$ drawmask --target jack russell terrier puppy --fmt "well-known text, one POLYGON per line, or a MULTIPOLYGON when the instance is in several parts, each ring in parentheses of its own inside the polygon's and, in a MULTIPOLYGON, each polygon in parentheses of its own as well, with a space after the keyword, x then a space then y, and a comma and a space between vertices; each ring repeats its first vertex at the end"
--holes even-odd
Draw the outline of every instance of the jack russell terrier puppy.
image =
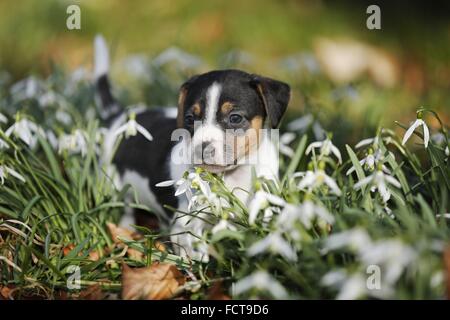
MULTIPOLYGON (((153 137, 151 142, 141 135, 132 136, 121 142, 112 159, 112 163, 117 170, 122 185, 129 184, 135 189, 141 202, 149 206, 155 214, 150 223, 154 229, 162 222, 167 222, 171 225, 172 241, 177 245, 173 247, 179 254, 194 257, 198 256, 192 244, 192 236, 186 232, 194 228, 189 216, 175 214, 164 208, 164 204, 187 213, 188 202, 185 197, 175 197, 174 187, 156 187, 158 183, 169 180, 178 181, 186 171, 194 167, 200 167, 210 172, 222 174, 226 186, 244 203, 248 202, 248 195, 252 188, 252 173, 270 179, 278 179, 278 148, 266 133, 278 126, 290 100, 290 87, 285 83, 265 77, 236 70, 218 70, 194 76, 180 86, 178 101, 178 108, 145 109, 136 111, 136 121, 151 133, 153 137), (182 129, 186 134, 180 141, 173 141, 173 131, 182 129), (187 151, 187 161, 179 161, 179 154, 187 151), (176 247, 185 249, 177 251, 176 247)), ((127 121, 127 114, 114 99, 111 93, 108 77, 109 57, 107 47, 103 38, 97 37, 95 41, 95 79, 102 107, 101 115, 113 133, 127 121)), ((148 223, 149 213, 135 210, 136 224, 148 223)), ((111 148, 111 143, 105 142, 106 148, 111 148)))

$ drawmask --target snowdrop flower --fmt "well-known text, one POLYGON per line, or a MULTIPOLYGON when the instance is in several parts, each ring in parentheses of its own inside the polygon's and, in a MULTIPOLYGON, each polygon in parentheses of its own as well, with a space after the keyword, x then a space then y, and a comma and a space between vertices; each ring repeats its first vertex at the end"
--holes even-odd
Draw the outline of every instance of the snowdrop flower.
POLYGON ((0 165, 0 181, 2 185, 3 185, 6 178, 8 178, 8 175, 10 175, 23 182, 26 182, 24 177, 18 173, 18 172, 11 168, 5 165, 0 165))
MULTIPOLYGON (((375 167, 382 159, 383 158, 380 150, 376 150, 375 155, 372 148, 369 148, 366 157, 359 161, 359 162, 363 168, 369 171, 374 171, 375 167)), ((383 164, 381 162, 382 169, 385 173, 390 174, 390 170, 383 164)), ((346 175, 349 175, 356 170, 354 166, 352 166, 346 173, 346 175)))
POLYGON ((38 99, 39 104, 43 107, 48 107, 46 106, 54 105, 57 101, 57 97, 55 92, 51 90, 50 90, 45 93, 41 95, 38 99))
POLYGON ((178 196, 183 194, 187 192, 191 185, 191 179, 189 178, 193 178, 194 173, 189 173, 187 177, 183 177, 180 179, 176 181, 172 180, 163 181, 159 183, 156 184, 156 187, 162 187, 175 186, 175 196, 178 196))
POLYGON ((359 149, 364 147, 371 146, 373 150, 377 150, 379 146, 380 140, 381 139, 383 140, 385 144, 390 144, 395 142, 392 138, 392 136, 396 136, 392 130, 384 128, 380 128, 377 130, 377 134, 375 137, 369 138, 364 139, 360 141, 355 145, 355 149, 359 149), (388 134, 383 137, 381 135, 383 134, 388 134))
POLYGON ((234 65, 234 66, 241 65, 251 65, 254 60, 254 58, 251 54, 247 52, 242 50, 233 49, 231 50, 226 52, 221 56, 220 57, 220 64, 223 65, 227 66, 234 65))
POLYGON ((367 251, 370 247, 372 243, 371 239, 367 231, 361 228, 356 228, 338 233, 332 234, 325 240, 324 247, 321 253, 325 254, 332 250, 339 249, 345 247, 349 247, 353 250, 355 250, 358 252, 362 252, 367 251))
POLYGON ((61 153, 65 150, 67 150, 71 153, 80 153, 83 157, 86 155, 88 146, 86 135, 87 134, 81 130, 77 129, 70 135, 64 134, 60 137, 59 144, 59 153, 61 153))
POLYGON ((0 114, 0 122, 7 123, 8 121, 6 116, 1 113, 0 114))
POLYGON ((136 114, 131 112, 128 122, 121 126, 114 132, 114 136, 117 136, 122 134, 125 133, 125 137, 127 138, 131 136, 135 136, 138 134, 136 133, 141 133, 147 140, 152 141, 153 139, 152 135, 141 125, 136 122, 136 114))
POLYGON ((346 99, 353 100, 353 101, 358 99, 360 95, 357 89, 351 85, 347 85, 345 86, 339 87, 333 90, 332 89, 331 95, 332 99, 336 101, 346 99))
POLYGON ((46 135, 48 142, 49 142, 53 149, 57 149, 59 144, 58 138, 57 138, 55 134, 52 130, 48 130, 46 131, 46 135))
POLYGON ((211 231, 213 234, 223 230, 228 230, 235 231, 238 229, 230 223, 229 223, 228 219, 222 218, 219 222, 219 223, 214 226, 211 231))
POLYGON ((320 148, 321 155, 328 156, 332 153, 337 157, 339 163, 342 163, 341 153, 337 147, 333 145, 332 141, 331 141, 329 135, 325 140, 321 141, 317 141, 312 143, 308 146, 306 150, 306 154, 309 154, 312 150, 316 148, 320 148))
POLYGON ((286 132, 288 133, 284 133, 280 138, 280 140, 279 149, 281 153, 289 157, 293 157, 294 156, 294 152, 292 148, 288 145, 296 138, 296 135, 295 134, 291 132, 286 132))
POLYGON ((262 290, 268 291, 275 299, 286 299, 288 296, 287 292, 281 284, 265 271, 256 271, 256 272, 240 280, 235 284, 234 289, 234 294, 239 295, 243 293, 253 289, 262 290))
POLYGON ((209 185, 208 182, 207 182, 201 178, 198 172, 195 172, 194 175, 191 176, 191 186, 196 189, 199 189, 204 196, 209 200, 211 199, 212 195, 212 193, 209 185))
POLYGON ((356 149, 358 149, 365 146, 370 145, 377 145, 379 139, 377 135, 376 137, 372 138, 370 138, 364 139, 358 142, 355 146, 356 149))
POLYGON ((366 278, 359 274, 348 275, 345 271, 338 270, 326 273, 321 280, 322 285, 339 288, 339 292, 335 299, 339 300, 353 300, 364 297, 368 292, 366 278))
POLYGON ((423 127, 423 133, 424 145, 426 149, 427 147, 430 139, 430 135, 429 130, 426 124, 423 120, 423 113, 424 112, 420 111, 417 114, 417 118, 415 122, 409 127, 404 136, 402 141, 402 145, 404 145, 418 127, 421 126, 423 127))
MULTIPOLYGON (((265 209, 273 205, 282 207, 287 203, 281 198, 277 196, 260 190, 261 191, 257 191, 249 205, 249 223, 254 224, 259 213, 261 209, 265 209)), ((268 212, 264 212, 267 219, 268 212)))
POLYGON ((295 251, 289 244, 281 235, 280 233, 276 232, 274 233, 270 233, 267 237, 255 243, 246 251, 249 256, 254 256, 264 252, 269 251, 276 254, 279 254, 288 260, 293 261, 297 261, 297 256, 295 251))
POLYGON ((36 97, 43 86, 42 81, 34 77, 30 77, 25 79, 18 82, 11 87, 11 95, 15 97, 19 100, 30 99, 36 97))
POLYGON ((136 78, 145 80, 149 82, 153 81, 152 73, 148 71, 150 71, 149 60, 145 55, 140 54, 132 55, 126 57, 122 62, 121 60, 121 65, 124 71, 129 74, 136 78))
POLYGON ((383 280, 390 285, 394 284, 402 274, 404 269, 416 259, 417 254, 413 248, 396 239, 391 239, 387 240, 383 240, 373 243, 367 250, 361 251, 359 255, 362 262, 367 265, 377 265, 383 268, 383 280))
POLYGON ((288 130, 293 131, 305 131, 312 124, 314 120, 314 116, 311 114, 307 114, 294 120, 290 122, 287 126, 288 130))
POLYGON ((0 138, 0 149, 8 149, 9 147, 8 143, 4 141, 4 140, 0 138))
POLYGON ((388 189, 388 183, 398 188, 401 188, 400 182, 391 176, 386 174, 382 170, 382 166, 378 163, 378 168, 376 172, 358 182, 354 186, 354 190, 360 189, 362 186, 370 184, 372 186, 371 191, 373 192, 377 189, 385 204, 390 198, 391 194, 388 189))
POLYGON ((284 207, 277 222, 280 224, 292 225, 297 219, 309 230, 312 226, 312 221, 317 217, 325 221, 330 224, 334 224, 334 218, 323 206, 315 204, 310 198, 308 194, 304 202, 298 206, 294 206, 289 204, 284 207))
MULTIPOLYGON (((446 157, 449 157, 450 153, 449 146, 447 145, 445 145, 447 141, 444 134, 440 132, 436 133, 431 136, 431 140, 433 141, 438 145, 442 145, 444 148, 444 144, 445 146, 444 151, 446 157)), ((448 159, 444 160, 447 161, 447 160, 448 159)))
POLYGON ((303 189, 308 188, 308 191, 312 191, 312 190, 317 188, 324 184, 326 184, 331 190, 333 192, 337 195, 341 195, 341 191, 337 185, 334 179, 333 179, 324 172, 325 164, 322 160, 319 164, 319 168, 315 171, 308 170, 303 179, 299 183, 297 187, 302 190, 303 189))
POLYGON ((9 137, 13 134, 20 138, 24 142, 29 146, 33 146, 36 142, 37 138, 36 139, 36 134, 41 134, 45 137, 45 134, 39 126, 33 122, 24 118, 20 119, 20 115, 16 115, 16 122, 6 130, 5 135, 9 137))
POLYGON ((325 139, 326 135, 324 130, 320 124, 319 121, 315 120, 313 115, 311 114, 307 114, 288 123, 287 128, 290 131, 304 132, 309 128, 310 128, 312 124, 312 128, 314 135, 317 140, 321 140, 325 139))
POLYGON ((213 198, 213 194, 208 183, 199 176, 201 175, 197 172, 186 172, 184 176, 180 179, 176 181, 170 180, 164 181, 157 184, 156 183, 156 187, 162 187, 175 186, 175 197, 185 194, 189 202, 188 209, 189 210, 197 203, 199 199, 199 195, 194 195, 192 189, 196 189, 200 190, 203 195, 209 200, 213 198))
POLYGON ((61 122, 61 123, 65 125, 69 125, 72 124, 72 116, 67 112, 60 109, 58 111, 57 109, 55 116, 57 120, 61 122))
POLYGON ((83 81, 87 81, 89 78, 89 73, 87 69, 83 67, 80 67, 76 69, 69 75, 69 82, 72 82, 77 83, 83 81))
POLYGON ((153 59, 153 64, 159 67, 170 62, 177 62, 178 66, 184 69, 187 68, 196 68, 203 63, 199 58, 193 55, 187 53, 175 47, 170 47, 161 53, 153 59))

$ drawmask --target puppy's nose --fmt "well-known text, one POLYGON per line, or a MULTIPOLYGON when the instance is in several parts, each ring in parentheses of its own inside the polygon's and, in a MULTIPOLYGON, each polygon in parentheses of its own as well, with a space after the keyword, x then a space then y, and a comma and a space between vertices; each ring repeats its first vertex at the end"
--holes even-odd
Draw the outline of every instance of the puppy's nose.
POLYGON ((214 158, 215 154, 215 149, 211 142, 202 142, 202 144, 197 146, 195 151, 199 157, 199 158, 206 159, 210 159, 214 158))

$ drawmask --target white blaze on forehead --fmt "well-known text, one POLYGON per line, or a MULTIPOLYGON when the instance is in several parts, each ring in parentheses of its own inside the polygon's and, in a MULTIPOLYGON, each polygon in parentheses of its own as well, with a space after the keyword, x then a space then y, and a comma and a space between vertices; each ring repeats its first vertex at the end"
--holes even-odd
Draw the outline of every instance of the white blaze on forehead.
POLYGON ((215 118, 218 108, 219 100, 221 92, 221 85, 215 82, 208 88, 207 94, 206 113, 205 121, 206 120, 206 125, 214 123, 215 118))

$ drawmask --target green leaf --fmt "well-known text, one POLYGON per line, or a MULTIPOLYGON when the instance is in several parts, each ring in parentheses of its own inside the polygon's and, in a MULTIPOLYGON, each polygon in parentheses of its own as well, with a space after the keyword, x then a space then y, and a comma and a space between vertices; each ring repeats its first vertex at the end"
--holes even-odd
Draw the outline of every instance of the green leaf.
POLYGON ((284 183, 297 169, 304 154, 304 152, 306 147, 307 139, 307 135, 303 135, 300 141, 297 146, 295 153, 283 177, 281 185, 284 185, 284 183))
POLYGON ((50 165, 51 170, 54 176, 59 180, 63 180, 59 167, 58 163, 54 155, 53 151, 51 147, 45 138, 38 134, 37 136, 39 142, 43 149, 47 159, 50 165))
MULTIPOLYGON (((363 169, 356 155, 350 146, 346 144, 346 149, 349 156, 352 164, 355 169, 357 176, 359 181, 365 178, 364 170, 363 169)), ((367 211, 371 211, 373 209, 372 200, 369 192, 366 195, 366 186, 361 186, 361 190, 364 196, 363 199, 363 206, 367 211)))

